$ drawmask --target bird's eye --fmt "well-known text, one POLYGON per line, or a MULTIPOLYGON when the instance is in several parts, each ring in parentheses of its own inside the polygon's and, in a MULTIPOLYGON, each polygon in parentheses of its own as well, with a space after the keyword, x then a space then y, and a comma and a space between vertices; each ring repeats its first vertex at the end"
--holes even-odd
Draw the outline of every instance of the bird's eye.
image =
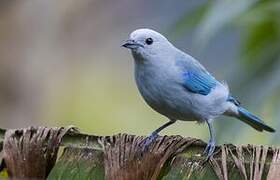
POLYGON ((153 43, 153 39, 151 38, 147 38, 145 42, 146 42, 147 45, 151 45, 153 43))

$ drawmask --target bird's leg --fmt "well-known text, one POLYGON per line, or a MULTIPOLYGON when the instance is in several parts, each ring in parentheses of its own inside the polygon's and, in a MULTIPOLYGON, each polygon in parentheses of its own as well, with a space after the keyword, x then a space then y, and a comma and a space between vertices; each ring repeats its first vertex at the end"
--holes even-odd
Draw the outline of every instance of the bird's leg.
POLYGON ((206 121, 209 129, 210 137, 210 138, 206 147, 203 153, 203 154, 207 154, 207 159, 212 155, 215 149, 215 145, 214 132, 213 125, 208 121, 206 121))
POLYGON ((143 139, 141 143, 140 144, 143 148, 143 150, 147 149, 148 146, 158 137, 158 133, 162 130, 176 122, 176 120, 170 119, 169 121, 158 128, 150 134, 150 135, 143 139))

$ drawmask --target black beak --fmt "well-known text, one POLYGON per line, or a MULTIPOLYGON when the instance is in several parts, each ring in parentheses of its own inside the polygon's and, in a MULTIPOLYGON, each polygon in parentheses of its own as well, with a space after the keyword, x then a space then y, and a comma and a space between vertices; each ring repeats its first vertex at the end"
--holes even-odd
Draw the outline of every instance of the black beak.
POLYGON ((135 41, 130 39, 126 41, 125 42, 125 43, 121 45, 124 47, 130 49, 135 49, 139 47, 143 47, 143 45, 139 43, 138 43, 135 41))

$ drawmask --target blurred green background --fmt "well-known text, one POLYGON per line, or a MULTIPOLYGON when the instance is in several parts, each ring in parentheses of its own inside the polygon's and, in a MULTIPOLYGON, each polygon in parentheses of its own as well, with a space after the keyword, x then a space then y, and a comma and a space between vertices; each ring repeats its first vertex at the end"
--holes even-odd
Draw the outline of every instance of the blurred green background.
MULTIPOLYGON (((164 117, 150 109, 141 98, 134 83, 133 72, 133 60, 129 52, 119 46, 134 29, 146 27, 154 29, 165 35, 173 44, 197 58, 217 79, 227 81, 231 88, 231 92, 251 111, 263 118, 265 122, 275 128, 277 132, 273 134, 265 133, 259 133, 236 119, 221 117, 214 122, 218 143, 232 143, 245 144, 249 143, 278 145, 280 108, 280 2, 276 0, 217 0, 213 1, 199 0, 154 1, 144 0, 139 1, 123 0, 63 0, 59 1, 51 0, 24 0, 0 0, 0 120, 2 128, 14 128, 32 125, 61 126, 74 125, 79 127, 83 132, 101 135, 109 135, 121 132, 142 135, 146 135, 166 121, 164 117)), ((183 136, 190 136, 208 140, 208 131, 206 125, 199 125, 193 122, 179 122, 164 130, 161 134, 179 134, 183 136)))

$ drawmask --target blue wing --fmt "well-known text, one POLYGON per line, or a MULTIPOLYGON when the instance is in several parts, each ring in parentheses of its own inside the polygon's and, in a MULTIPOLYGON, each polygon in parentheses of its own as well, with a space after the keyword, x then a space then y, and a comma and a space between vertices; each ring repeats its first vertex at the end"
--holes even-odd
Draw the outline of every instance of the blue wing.
POLYGON ((176 57, 176 64, 181 70, 183 78, 182 86, 191 92, 203 95, 207 95, 210 93, 211 89, 215 87, 215 86, 220 83, 209 73, 206 70, 201 64, 192 57, 186 54, 182 53, 176 57))
POLYGON ((210 93, 211 89, 215 87, 217 84, 217 80, 209 74, 201 71, 187 70, 187 71, 183 73, 184 82, 183 85, 186 89, 194 93, 197 93, 203 95, 207 95, 210 93))

